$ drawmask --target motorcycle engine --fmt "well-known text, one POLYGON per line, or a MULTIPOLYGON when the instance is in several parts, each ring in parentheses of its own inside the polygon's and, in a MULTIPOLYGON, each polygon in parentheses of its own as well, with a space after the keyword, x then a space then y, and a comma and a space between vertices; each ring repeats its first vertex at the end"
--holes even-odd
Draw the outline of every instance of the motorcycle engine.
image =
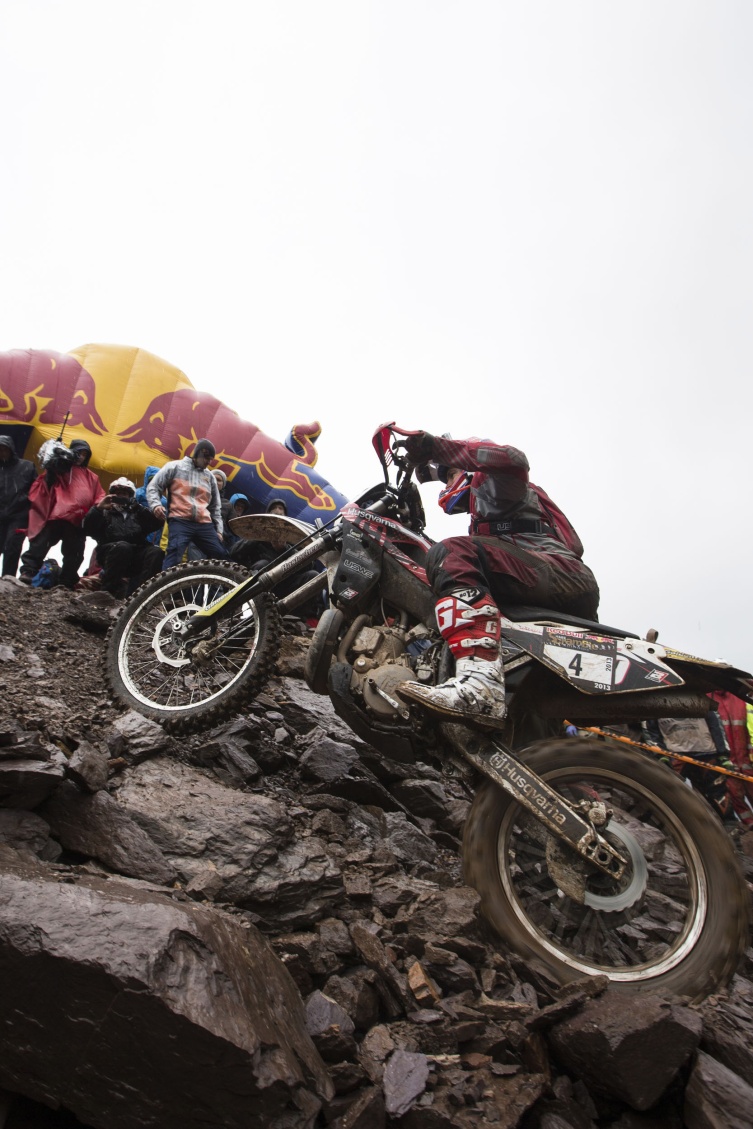
POLYGON ((348 660, 353 666, 351 689, 356 696, 361 697, 367 710, 377 719, 385 722, 408 718, 408 709, 396 693, 401 683, 407 680, 430 681, 432 673, 421 661, 421 640, 428 639, 429 633, 423 625, 419 625, 409 632, 390 626, 362 627, 349 648, 348 660), (418 657, 408 652, 419 650, 418 657))

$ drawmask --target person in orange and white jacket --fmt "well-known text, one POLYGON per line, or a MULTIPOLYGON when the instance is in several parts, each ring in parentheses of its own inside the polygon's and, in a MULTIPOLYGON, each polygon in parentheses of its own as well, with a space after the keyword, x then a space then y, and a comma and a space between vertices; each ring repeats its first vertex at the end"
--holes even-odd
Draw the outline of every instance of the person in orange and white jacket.
POLYGON ((192 454, 165 464, 146 486, 146 498, 150 509, 157 518, 167 520, 168 530, 167 550, 162 568, 165 570, 180 562, 189 545, 195 545, 204 557, 224 560, 229 554, 222 543, 223 529, 220 495, 216 479, 208 467, 216 452, 212 442, 204 438, 197 441, 192 454), (167 496, 167 509, 162 504, 161 495, 167 496))

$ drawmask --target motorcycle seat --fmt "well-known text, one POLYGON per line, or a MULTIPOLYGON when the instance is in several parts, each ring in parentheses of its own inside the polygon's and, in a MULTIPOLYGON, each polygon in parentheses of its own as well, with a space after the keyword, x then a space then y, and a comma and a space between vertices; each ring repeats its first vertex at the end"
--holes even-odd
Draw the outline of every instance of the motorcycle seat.
POLYGON ((514 622, 539 621, 543 620, 583 629, 595 634, 608 635, 621 638, 641 638, 635 633, 577 617, 556 610, 520 605, 509 607, 500 607, 501 615, 514 622))

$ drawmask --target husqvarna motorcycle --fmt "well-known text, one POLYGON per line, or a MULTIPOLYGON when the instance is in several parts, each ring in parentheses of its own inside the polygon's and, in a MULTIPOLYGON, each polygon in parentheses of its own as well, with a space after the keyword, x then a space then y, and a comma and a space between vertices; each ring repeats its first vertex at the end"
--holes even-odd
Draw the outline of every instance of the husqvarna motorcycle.
POLYGON ((171 569, 151 579, 125 604, 108 637, 106 674, 119 700, 179 733, 202 729, 228 718, 260 690, 273 671, 283 615, 326 589, 331 604, 321 617, 307 654, 306 679, 313 692, 329 695, 337 713, 358 735, 392 759, 415 763, 434 762, 476 791, 462 844, 465 879, 479 891, 486 916, 507 945, 543 966, 560 982, 604 972, 622 990, 654 990, 701 998, 730 980, 748 941, 748 894, 728 836, 708 805, 665 765, 617 742, 564 735, 564 719, 579 727, 658 717, 704 716, 709 708, 708 692, 719 687, 753 702, 753 678, 725 664, 700 660, 623 630, 534 607, 502 608, 502 636, 508 715, 503 729, 444 720, 402 700, 399 687, 409 679, 434 685, 452 675, 452 659, 436 627, 433 596, 423 567, 431 542, 424 534, 424 512, 411 467, 401 453, 401 430, 388 423, 373 436, 385 479, 328 523, 314 527, 277 515, 244 516, 230 523, 243 538, 275 542, 283 549, 277 560, 253 575, 228 562, 202 561, 171 569), (271 590, 317 559, 327 569, 279 602, 271 590))

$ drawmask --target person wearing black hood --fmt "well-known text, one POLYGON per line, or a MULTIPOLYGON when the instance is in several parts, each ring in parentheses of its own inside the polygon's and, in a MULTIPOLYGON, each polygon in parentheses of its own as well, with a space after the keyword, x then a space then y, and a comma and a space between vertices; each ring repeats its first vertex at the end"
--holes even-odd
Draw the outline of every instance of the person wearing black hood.
POLYGON ((61 583, 72 589, 78 580, 78 570, 84 558, 86 537, 82 527, 83 518, 105 495, 97 475, 87 467, 93 451, 86 440, 74 439, 68 448, 56 443, 52 456, 44 462, 44 471, 33 483, 29 492, 30 509, 28 526, 29 548, 22 556, 20 579, 29 584, 41 567, 50 549, 59 542, 62 543, 62 558, 61 583))
POLYGON ((0 435, 0 554, 2 558, 2 575, 15 577, 24 540, 29 514, 29 490, 37 474, 32 462, 18 457, 13 441, 8 435, 0 435))

